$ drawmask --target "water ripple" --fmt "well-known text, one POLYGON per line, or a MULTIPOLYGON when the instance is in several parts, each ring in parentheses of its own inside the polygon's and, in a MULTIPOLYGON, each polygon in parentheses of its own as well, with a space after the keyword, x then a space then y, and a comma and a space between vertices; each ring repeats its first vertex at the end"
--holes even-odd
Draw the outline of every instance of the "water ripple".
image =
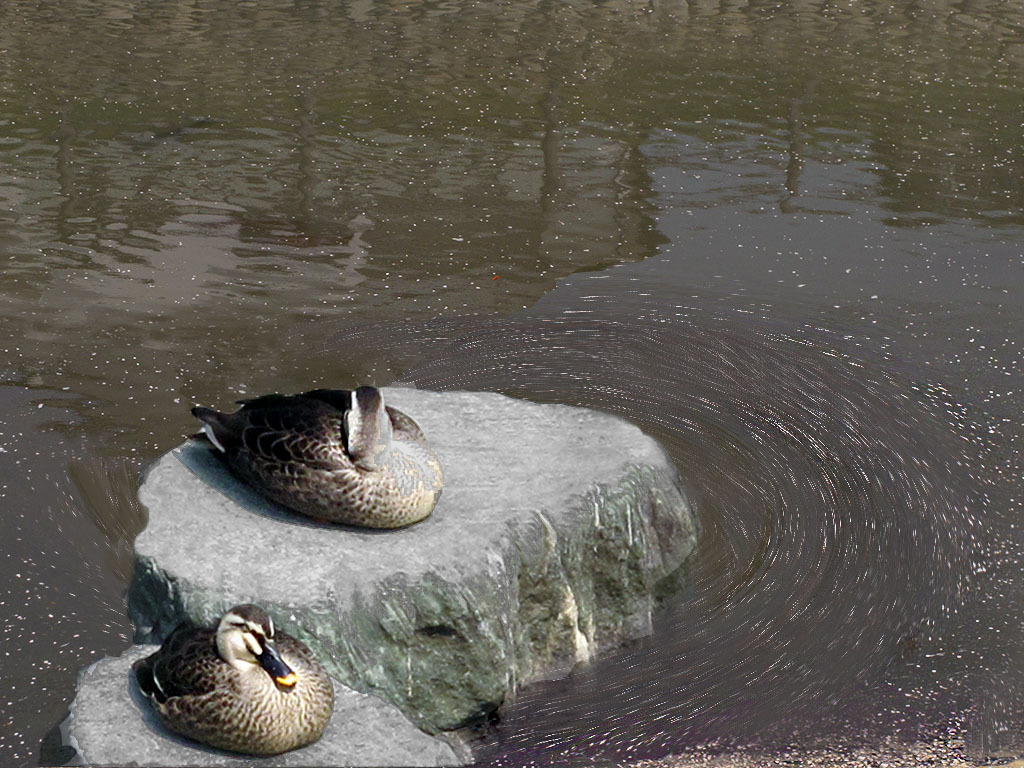
POLYGON ((396 366, 425 354, 399 381, 432 389, 486 389, 538 400, 582 405, 620 414, 664 442, 696 499, 704 532, 699 555, 691 565, 693 590, 668 605, 652 638, 578 670, 567 680, 526 687, 505 709, 477 755, 498 765, 560 764, 659 756, 705 742, 744 744, 816 734, 893 725, 893 714, 879 720, 887 671, 920 653, 937 620, 955 603, 971 564, 972 507, 953 436, 924 389, 868 366, 844 352, 836 337, 744 309, 717 310, 712 302, 671 305, 636 292, 621 298, 590 296, 582 312, 352 330, 342 335, 343 344, 372 342, 396 366))

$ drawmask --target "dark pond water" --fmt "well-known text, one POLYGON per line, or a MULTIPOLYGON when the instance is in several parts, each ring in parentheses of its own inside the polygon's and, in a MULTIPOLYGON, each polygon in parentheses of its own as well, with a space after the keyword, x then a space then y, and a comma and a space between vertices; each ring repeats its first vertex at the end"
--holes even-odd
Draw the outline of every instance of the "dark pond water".
POLYGON ((562 681, 524 689, 480 747, 481 760, 511 765, 643 759, 710 744, 868 743, 889 738, 965 739, 975 756, 1024 752, 1020 454, 1024 318, 1024 29, 1018 9, 999 2, 318 2, 9 2, 0 14, 0 763, 20 765, 62 756, 45 737, 66 712, 78 669, 130 642, 124 600, 133 540, 145 518, 132 499, 138 468, 195 429, 186 409, 194 402, 223 405, 242 394, 399 381, 440 389, 487 388, 533 399, 583 404, 622 414, 664 441, 695 491, 706 536, 692 569, 695 589, 667 607, 653 636, 562 681))

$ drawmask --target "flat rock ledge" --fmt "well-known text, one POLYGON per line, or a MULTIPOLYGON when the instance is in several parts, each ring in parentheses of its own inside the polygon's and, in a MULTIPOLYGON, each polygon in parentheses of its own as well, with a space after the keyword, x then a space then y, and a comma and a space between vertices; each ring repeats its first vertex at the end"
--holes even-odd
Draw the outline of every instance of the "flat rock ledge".
POLYGON ((442 461, 446 487, 432 517, 409 528, 384 532, 316 523, 266 501, 227 472, 204 444, 192 440, 148 467, 139 494, 150 520, 135 542, 136 568, 128 599, 138 642, 158 642, 182 619, 212 623, 231 605, 254 601, 268 610, 281 628, 305 641, 341 683, 395 704, 415 724, 431 734, 481 722, 526 682, 565 676, 578 663, 651 631, 651 616, 662 598, 686 585, 684 562, 696 546, 697 524, 676 469, 658 442, 620 418, 583 408, 532 403, 492 393, 386 389, 385 400, 418 421, 442 461))
POLYGON ((335 708, 325 733, 317 743, 271 758, 251 758, 205 747, 170 733, 160 724, 148 703, 138 690, 131 671, 132 662, 155 651, 157 646, 133 646, 120 657, 108 657, 83 670, 79 676, 77 695, 71 707, 68 725, 70 746, 76 748, 78 763, 99 766, 246 766, 271 764, 277 766, 454 766, 463 763, 449 745, 420 731, 394 706, 372 696, 358 693, 335 682, 335 708))

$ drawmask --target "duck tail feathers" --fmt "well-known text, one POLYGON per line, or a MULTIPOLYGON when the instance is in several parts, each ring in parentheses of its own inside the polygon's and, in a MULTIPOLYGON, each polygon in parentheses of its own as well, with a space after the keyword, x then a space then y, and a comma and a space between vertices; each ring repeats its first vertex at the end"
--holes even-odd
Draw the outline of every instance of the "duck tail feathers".
POLYGON ((137 661, 133 665, 137 684, 141 692, 146 696, 162 702, 166 700, 167 697, 159 683, 153 670, 152 657, 148 657, 137 661))

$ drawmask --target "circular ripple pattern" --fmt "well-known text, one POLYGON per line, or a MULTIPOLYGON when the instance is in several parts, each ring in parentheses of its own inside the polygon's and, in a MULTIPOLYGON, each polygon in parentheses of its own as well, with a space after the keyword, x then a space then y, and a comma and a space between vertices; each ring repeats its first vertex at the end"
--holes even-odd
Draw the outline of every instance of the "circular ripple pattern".
POLYGON ((397 371, 425 351, 429 361, 409 367, 399 382, 434 389, 488 389, 537 400, 584 405, 620 414, 660 439, 672 454, 697 501, 704 533, 692 567, 693 592, 675 600, 657 623, 653 638, 579 669, 567 680, 524 688, 477 751, 479 758, 501 765, 563 764, 656 757, 699 743, 745 744, 866 728, 880 717, 891 727, 899 702, 881 702, 877 688, 888 670, 915 653, 935 618, 950 610, 970 566, 971 500, 960 479, 953 439, 924 394, 835 350, 835 340, 811 329, 780 331, 770 315, 650 303, 640 297, 591 303, 596 309, 570 315, 355 330, 342 335, 341 344, 373 343, 397 371))

